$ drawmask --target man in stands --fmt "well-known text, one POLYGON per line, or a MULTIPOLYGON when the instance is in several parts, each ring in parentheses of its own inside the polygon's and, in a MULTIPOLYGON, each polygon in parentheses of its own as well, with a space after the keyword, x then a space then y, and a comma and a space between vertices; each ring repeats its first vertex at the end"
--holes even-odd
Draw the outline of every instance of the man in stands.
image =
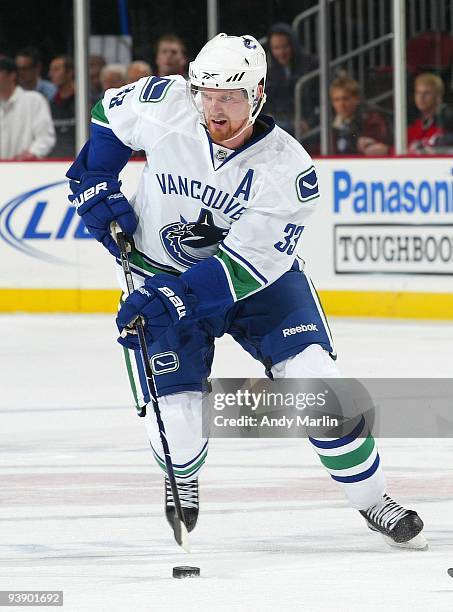
MULTIPOLYGON (((294 136, 295 97, 295 86, 299 78, 318 68, 318 61, 316 57, 303 51, 294 31, 289 24, 277 23, 268 32, 268 70, 266 111, 274 117, 278 125, 294 136)), ((319 103, 318 80, 312 79, 303 86, 301 95, 302 123, 301 127, 303 134, 319 123, 319 103)), ((308 144, 304 142, 304 146, 308 144)))
POLYGON ((73 157, 75 150, 75 94, 74 71, 74 65, 72 57, 65 55, 60 55, 52 59, 49 70, 49 75, 52 81, 57 88, 57 92, 51 103, 51 111, 57 137, 57 141, 52 153, 52 157, 57 158, 62 157, 73 157))
POLYGON ((359 83, 346 74, 335 78, 330 87, 330 96, 335 115, 333 122, 333 143, 334 153, 340 155, 353 155, 376 156, 389 154, 391 140, 391 132, 389 122, 382 112, 367 105, 361 101, 359 83))
POLYGON ((90 94, 91 104, 94 105, 97 101, 103 97, 103 92, 100 79, 100 74, 102 69, 106 64, 105 58, 101 55, 95 54, 89 56, 88 64, 89 66, 90 94))
POLYGON ((156 56, 155 61, 157 69, 157 75, 164 76, 179 74, 186 78, 187 74, 187 52, 186 47, 181 38, 173 34, 166 34, 157 40, 156 51, 156 56))
POLYGON ((17 68, 13 58, 4 57, 0 59, 0 158, 27 161, 32 160, 46 156, 52 148, 55 142, 55 134, 48 103, 43 95, 35 91, 26 91, 21 87, 17 85, 17 68))
POLYGON ((442 79, 437 75, 430 73, 422 73, 416 77, 414 87, 414 101, 420 115, 408 128, 408 144, 409 152, 416 153, 427 153, 426 148, 433 141, 433 137, 442 135, 443 131, 442 113, 443 109, 444 85, 442 79))
POLYGON ((15 58, 18 75, 18 83, 23 89, 36 91, 44 95, 49 102, 52 100, 57 90, 55 86, 51 81, 41 78, 42 65, 39 52, 35 47, 25 47, 19 51, 15 58))
POLYGON ((128 67, 126 73, 126 84, 133 83, 144 77, 151 76, 152 72, 151 66, 146 62, 141 60, 137 60, 130 63, 128 67))
POLYGON ((100 74, 100 78, 102 89, 104 92, 108 89, 122 87, 126 82, 126 68, 122 64, 118 63, 110 63, 103 67, 100 74))

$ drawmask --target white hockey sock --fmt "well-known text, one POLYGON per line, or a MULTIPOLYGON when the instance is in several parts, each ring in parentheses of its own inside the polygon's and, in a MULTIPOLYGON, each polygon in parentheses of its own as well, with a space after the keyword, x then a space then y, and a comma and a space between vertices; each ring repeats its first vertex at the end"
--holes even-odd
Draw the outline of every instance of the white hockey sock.
MULTIPOLYGON (((310 441, 317 453, 323 465, 333 479, 339 484, 352 506, 358 509, 366 509, 380 500, 385 491, 385 479, 380 463, 378 451, 373 437, 365 430, 366 426, 364 417, 351 424, 352 430, 341 438, 333 439, 310 437, 310 441)), ((300 353, 273 366, 272 371, 275 378, 318 378, 339 377, 339 372, 335 363, 320 345, 311 345, 300 353)))
POLYGON ((380 463, 379 453, 373 437, 369 433, 363 415, 355 424, 351 432, 340 438, 309 438, 322 463, 331 476, 342 488, 351 505, 358 509, 367 509, 381 499, 386 487, 385 479, 380 463))
MULTIPOLYGON (((202 392, 182 392, 159 398, 159 405, 166 433, 176 478, 182 482, 195 478, 205 462, 208 450, 208 439, 202 436, 202 392)), ((166 473, 165 460, 156 419, 152 405, 147 405, 147 414, 144 419, 146 428, 156 462, 166 473)))

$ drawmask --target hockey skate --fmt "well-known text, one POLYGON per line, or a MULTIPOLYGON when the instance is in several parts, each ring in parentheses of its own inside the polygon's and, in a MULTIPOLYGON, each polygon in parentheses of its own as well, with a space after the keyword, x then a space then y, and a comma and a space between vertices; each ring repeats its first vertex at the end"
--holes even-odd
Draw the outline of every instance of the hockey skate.
MULTIPOLYGON (((195 527, 197 522, 199 510, 198 485, 198 478, 185 482, 178 482, 178 490, 182 509, 186 526, 188 532, 192 531, 195 527)), ((169 480, 165 477, 165 509, 167 520, 173 530, 174 524, 175 508, 173 496, 169 480)))
POLYGON ((415 511, 405 509, 393 500, 385 493, 382 500, 378 503, 365 510, 360 510, 360 512, 367 522, 368 527, 372 530, 381 533, 386 542, 391 546, 400 548, 415 549, 425 549, 429 547, 427 541, 421 532, 424 525, 422 520, 415 511))

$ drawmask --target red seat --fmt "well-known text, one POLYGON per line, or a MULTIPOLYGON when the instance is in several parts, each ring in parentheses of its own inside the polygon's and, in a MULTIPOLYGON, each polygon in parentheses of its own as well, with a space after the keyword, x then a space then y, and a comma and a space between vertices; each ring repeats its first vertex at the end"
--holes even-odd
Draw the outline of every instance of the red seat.
POLYGON ((423 32, 408 41, 406 53, 407 57, 407 65, 409 70, 416 73, 421 71, 434 69, 439 70, 450 68, 453 58, 453 39, 449 34, 441 32, 423 32))

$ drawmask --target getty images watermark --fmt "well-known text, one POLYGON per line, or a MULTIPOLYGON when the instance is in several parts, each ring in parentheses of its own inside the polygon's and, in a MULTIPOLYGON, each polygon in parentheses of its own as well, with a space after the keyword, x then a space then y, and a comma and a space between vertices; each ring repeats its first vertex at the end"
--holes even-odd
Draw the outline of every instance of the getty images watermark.
POLYGON ((269 391, 264 388, 260 391, 255 391, 247 389, 238 389, 234 392, 213 392, 212 405, 214 410, 222 413, 213 415, 212 419, 215 427, 273 427, 290 429, 295 426, 300 427, 339 427, 340 419, 326 414, 316 415, 305 410, 310 409, 320 409, 325 407, 327 403, 326 397, 330 390, 315 393, 311 392, 284 392, 269 391), (272 416, 268 413, 256 415, 258 410, 262 411, 263 408, 271 409, 294 408, 297 412, 292 416, 283 413, 279 416, 272 416), (242 408, 251 413, 238 416, 231 416, 228 408, 242 408))
POLYGON ((329 384, 324 384, 323 379, 297 380, 241 379, 213 379, 211 392, 205 396, 203 426, 205 435, 213 437, 303 437, 307 435, 328 435, 333 438, 342 435, 346 423, 348 419, 339 408, 339 403, 329 384))
POLYGON ((371 433, 376 437, 401 438, 453 438, 453 379, 359 379, 333 378, 322 379, 212 379, 210 392, 204 395, 203 406, 203 435, 214 437, 311 437, 332 439, 347 436, 353 433, 355 437, 366 437, 371 433))

